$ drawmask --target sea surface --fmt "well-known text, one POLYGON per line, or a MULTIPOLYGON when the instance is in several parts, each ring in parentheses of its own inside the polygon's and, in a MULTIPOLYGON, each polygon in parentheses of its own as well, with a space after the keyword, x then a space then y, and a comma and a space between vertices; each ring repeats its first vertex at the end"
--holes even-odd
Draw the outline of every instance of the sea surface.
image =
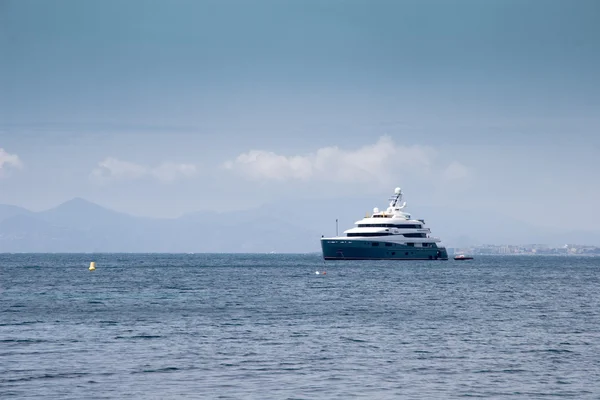
POLYGON ((600 399, 600 257, 478 256, 474 261, 323 261, 319 254, 295 255, 172 254, 0 254, 0 399, 360 399, 545 398, 600 399), (87 271, 90 261, 96 261, 96 271, 87 271))

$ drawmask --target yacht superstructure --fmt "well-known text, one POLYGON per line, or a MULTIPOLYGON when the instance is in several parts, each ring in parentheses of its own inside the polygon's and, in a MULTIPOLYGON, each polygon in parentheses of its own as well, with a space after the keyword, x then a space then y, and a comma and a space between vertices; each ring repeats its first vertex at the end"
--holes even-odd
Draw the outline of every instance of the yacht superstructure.
POLYGON ((430 236, 430 229, 426 227, 424 219, 413 219, 410 213, 405 212, 406 202, 402 202, 403 192, 398 186, 390 200, 390 204, 384 212, 374 207, 373 214, 355 222, 356 226, 343 232, 344 236, 320 238, 324 260, 356 259, 425 260, 448 260, 448 254, 440 239, 430 236))

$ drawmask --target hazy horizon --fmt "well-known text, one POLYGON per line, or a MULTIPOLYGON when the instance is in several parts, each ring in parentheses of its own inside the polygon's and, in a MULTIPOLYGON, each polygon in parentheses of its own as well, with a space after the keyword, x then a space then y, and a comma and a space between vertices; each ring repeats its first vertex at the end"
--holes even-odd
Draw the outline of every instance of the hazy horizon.
MULTIPOLYGON (((182 214, 176 217, 146 218, 116 211, 81 198, 76 198, 44 211, 25 211, 13 206, 0 205, 0 252, 119 253, 190 253, 296 253, 319 252, 320 236, 342 235, 361 218, 355 211, 368 203, 365 199, 334 199, 294 200, 281 204, 274 203, 243 211, 202 211, 182 214)), ((430 228, 432 236, 439 237, 447 248, 461 248, 485 245, 501 245, 524 246, 544 244, 554 248, 569 245, 600 246, 600 232, 577 229, 550 229, 525 223, 500 213, 484 213, 468 210, 450 213, 443 207, 414 207, 411 211, 413 218, 426 220, 426 227, 430 228)))
MULTIPOLYGON (((600 232, 600 186, 595 175, 600 168, 600 24, 600 3, 592 1, 380 1, 285 2, 263 1, 83 2, 68 0, 50 1, 0 1, 0 202, 38 211, 48 210, 76 196, 117 211, 145 217, 173 217, 202 210, 233 211, 286 202, 323 202, 346 199, 358 219, 375 206, 381 207, 397 185, 403 188, 410 210, 439 209, 449 214, 469 211, 491 221, 479 228, 492 235, 498 214, 527 225, 558 232, 565 228, 600 232)), ((436 231, 444 221, 422 215, 436 231)), ((306 208, 298 219, 319 211, 306 208)))

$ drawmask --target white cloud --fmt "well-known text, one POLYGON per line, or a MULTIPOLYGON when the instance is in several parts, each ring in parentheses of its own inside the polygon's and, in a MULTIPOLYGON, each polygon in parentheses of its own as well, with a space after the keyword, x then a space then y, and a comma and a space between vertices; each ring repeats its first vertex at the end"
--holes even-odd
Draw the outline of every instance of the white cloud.
POLYGON ((321 148, 314 153, 305 155, 284 156, 271 152, 260 150, 254 150, 241 154, 233 160, 228 161, 223 165, 228 169, 255 180, 272 180, 283 181, 296 179, 301 180, 327 180, 339 182, 371 182, 375 180, 381 182, 387 182, 396 178, 398 173, 408 170, 419 170, 423 172, 428 172, 433 163, 436 152, 431 148, 419 146, 406 146, 396 145, 390 137, 384 135, 375 144, 366 146, 353 150, 344 150, 336 146, 321 148))
POLYGON ((126 161, 122 161, 108 156, 106 159, 98 163, 97 168, 93 169, 89 177, 94 181, 100 183, 107 183, 113 181, 117 181, 134 180, 144 178, 154 178, 162 182, 171 182, 181 178, 189 178, 195 175, 197 171, 196 166, 192 164, 163 163, 155 167, 150 167, 126 161))
POLYGON ((152 175, 161 181, 168 182, 176 180, 180 178, 189 178, 194 176, 197 172, 196 166, 192 164, 182 164, 170 163, 166 162, 161 164, 155 168, 150 171, 152 175))
POLYGON ((9 153, 2 148, 0 148, 0 178, 4 177, 10 170, 15 169, 20 169, 24 166, 18 155, 9 153))
POLYGON ((111 157, 109 157, 98 163, 98 167, 92 171, 91 176, 99 180, 126 180, 137 179, 145 176, 148 172, 148 168, 144 166, 126 161, 121 161, 111 157))
POLYGON ((295 156, 289 157, 278 155, 272 152, 257 150, 252 150, 248 152, 241 154, 233 161, 229 161, 224 164, 226 168, 242 172, 251 178, 258 179, 263 179, 263 178, 276 180, 299 179, 308 179, 312 176, 314 167, 312 161, 307 157, 295 156))

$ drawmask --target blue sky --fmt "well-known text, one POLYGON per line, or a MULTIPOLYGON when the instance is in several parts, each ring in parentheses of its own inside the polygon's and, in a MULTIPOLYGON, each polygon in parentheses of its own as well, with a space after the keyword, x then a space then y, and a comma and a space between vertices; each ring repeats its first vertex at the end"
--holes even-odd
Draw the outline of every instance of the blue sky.
POLYGON ((172 216, 191 211, 249 207, 293 197, 372 196, 374 200, 383 199, 398 185, 405 188, 408 202, 456 209, 465 208, 517 214, 523 221, 556 228, 566 223, 553 215, 566 213, 581 218, 575 225, 594 230, 600 223, 599 204, 600 98, 600 4, 596 1, 294 1, 101 1, 0 1, 0 175, 0 203, 16 204, 37 210, 51 207, 76 196, 137 215, 172 216))

